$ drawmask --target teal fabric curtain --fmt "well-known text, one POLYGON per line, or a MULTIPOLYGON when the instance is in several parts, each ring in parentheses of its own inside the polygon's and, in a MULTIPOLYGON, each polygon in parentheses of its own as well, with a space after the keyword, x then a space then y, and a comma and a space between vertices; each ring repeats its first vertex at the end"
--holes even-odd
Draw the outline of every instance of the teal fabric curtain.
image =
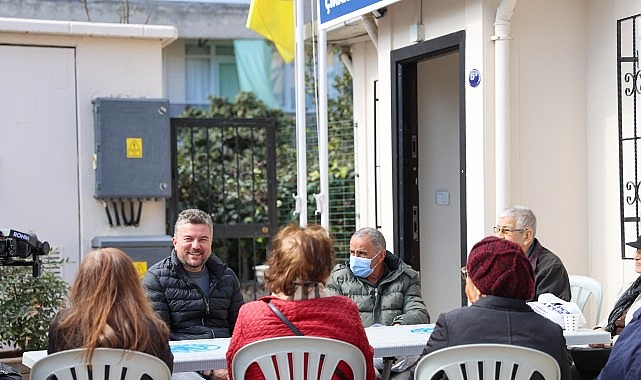
POLYGON ((278 108, 279 105, 273 93, 271 80, 272 48, 265 40, 259 39, 245 39, 241 40, 234 40, 234 47, 240 90, 255 93, 258 98, 272 108, 278 108))

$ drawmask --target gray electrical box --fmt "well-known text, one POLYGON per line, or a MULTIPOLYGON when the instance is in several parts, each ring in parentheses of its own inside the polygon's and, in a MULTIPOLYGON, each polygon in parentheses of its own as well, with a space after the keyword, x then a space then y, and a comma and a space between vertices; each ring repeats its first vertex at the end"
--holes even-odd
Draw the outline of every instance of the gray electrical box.
POLYGON ((101 248, 112 247, 121 249, 131 257, 139 271, 139 274, 144 272, 149 267, 166 257, 170 256, 173 246, 172 240, 171 236, 163 235, 157 236, 98 236, 93 238, 91 242, 93 248, 101 248))
POLYGON ((95 180, 95 198, 108 199, 167 198, 171 197, 171 156, 169 102, 165 99, 97 98, 94 102, 95 154, 94 158, 95 180))

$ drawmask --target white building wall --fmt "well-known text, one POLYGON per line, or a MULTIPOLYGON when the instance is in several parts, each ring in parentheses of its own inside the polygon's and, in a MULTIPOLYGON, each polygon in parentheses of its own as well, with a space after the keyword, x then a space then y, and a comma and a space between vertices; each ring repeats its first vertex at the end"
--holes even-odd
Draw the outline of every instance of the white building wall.
POLYGON ((376 147, 378 154, 381 174, 378 187, 378 201, 380 205, 379 216, 380 229, 388 241, 388 249, 392 249, 391 244, 393 240, 393 229, 392 188, 392 166, 394 157, 392 155, 391 108, 391 83, 390 79, 391 67, 389 52, 393 49, 394 34, 384 31, 390 29, 396 20, 390 16, 394 13, 388 9, 389 15, 378 20, 379 27, 377 56, 378 68, 378 97, 379 101, 376 114, 378 128, 377 133, 378 146, 376 147))
POLYGON ((561 4, 544 1, 535 3, 524 1, 517 3, 512 21, 511 82, 511 185, 512 203, 523 204, 532 208, 538 216, 537 235, 542 244, 560 256, 569 272, 587 274, 588 262, 584 255, 587 251, 587 239, 568 239, 569 236, 585 236, 587 229, 587 137, 585 125, 586 85, 585 80, 586 22, 585 18, 586 12, 583 1, 566 1, 561 4))
POLYGON ((489 183, 484 179, 493 171, 493 150, 494 146, 493 135, 488 135, 487 129, 483 126, 493 124, 493 113, 485 111, 492 108, 495 103, 489 100, 493 97, 493 82, 494 74, 491 70, 494 56, 487 51, 494 45, 486 36, 494 30, 488 28, 487 20, 494 15, 483 2, 476 0, 467 0, 465 4, 465 29, 466 33, 465 56, 465 64, 466 82, 465 86, 466 136, 466 159, 467 223, 467 246, 471 247, 487 234, 487 225, 493 223, 494 216, 493 203, 485 201, 493 196, 494 183, 489 183), (469 72, 474 69, 478 70, 481 74, 480 84, 475 88, 471 87, 467 79, 469 72))
MULTIPOLYGON (((532 207, 539 220, 537 235, 542 243, 560 256, 570 273, 594 276, 604 285, 604 311, 611 306, 622 283, 635 277, 631 262, 620 260, 616 70, 616 19, 641 13, 641 2, 630 0, 619 0, 610 2, 574 0, 560 2, 552 0, 517 1, 511 22, 512 34, 510 62, 511 99, 510 202, 532 207)), ((494 45, 492 39, 497 1, 477 1, 423 0, 422 19, 427 40, 461 30, 466 31, 465 74, 475 67, 482 73, 481 85, 474 89, 466 85, 466 128, 468 249, 485 235, 489 235, 495 222, 494 127, 494 45)), ((417 8, 414 1, 404 0, 389 6, 386 16, 378 20, 378 52, 353 49, 355 69, 378 56, 379 103, 377 111, 381 171, 391 177, 391 104, 390 51, 409 45, 409 27, 416 20, 417 8)), ((359 154, 359 212, 362 224, 370 224, 374 205, 372 197, 362 198, 363 187, 370 187, 372 164, 360 161, 364 156, 359 154)), ((392 183, 384 175, 380 181, 379 199, 382 230, 389 242, 392 238, 392 183)), ((355 102, 356 121, 368 118, 371 89, 355 77, 354 84, 355 102)))
MULTIPOLYGON (((69 229, 66 220, 60 220, 56 231, 39 231, 38 237, 42 240, 54 241, 57 236, 70 236, 79 241, 78 248, 66 249, 65 255, 75 262, 63 268, 65 279, 71 281, 83 254, 91 249, 91 239, 96 236, 143 235, 165 235, 165 200, 149 201, 144 203, 139 227, 110 227, 102 202, 94 198, 95 179, 92 159, 94 152, 94 129, 92 100, 99 97, 163 98, 162 75, 162 47, 176 38, 176 28, 147 25, 98 24, 72 22, 1 19, 0 43, 27 46, 61 46, 75 48, 76 96, 77 123, 75 127, 78 141, 78 163, 79 187, 65 187, 64 183, 30 190, 30 196, 38 197, 55 191, 74 192, 78 194, 79 216, 79 231, 69 229)), ((41 210, 22 209, 22 212, 28 212, 45 217, 54 217, 41 210)), ((28 164, 33 152, 26 149, 23 159, 28 164)), ((11 218, 4 210, 2 222, 11 218)), ((59 165, 75 165, 75 162, 60 162, 59 165)), ((69 126, 49 125, 50 128, 65 128, 69 126)), ((52 143, 56 141, 40 141, 35 144, 52 143)), ((6 96, 8 92, 0 92, 6 96)))
MULTIPOLYGON (((617 292, 623 283, 634 280, 637 276, 633 260, 620 260, 619 176, 618 147, 617 70, 616 60, 617 20, 641 13, 641 3, 635 0, 622 0, 611 2, 590 0, 586 16, 587 26, 586 73, 583 79, 587 84, 586 115, 587 139, 586 143, 588 172, 587 177, 588 199, 587 215, 588 227, 585 236, 589 261, 588 273, 599 280, 604 288, 604 298, 601 316, 606 319, 617 297, 617 292)), ((627 253, 632 254, 634 249, 626 246, 627 253)))
MULTIPOLYGON (((374 111, 374 84, 378 77, 378 66, 376 49, 371 41, 367 41, 352 45, 351 52, 354 62, 352 74, 355 98, 364 98, 368 100, 354 102, 354 120, 357 127, 355 131, 355 164, 357 173, 356 188, 357 194, 356 198, 357 222, 356 228, 375 226, 377 217, 374 206, 376 201, 375 162, 380 162, 380 150, 381 144, 374 145, 374 141, 381 138, 380 131, 377 137, 374 136, 374 125, 377 124, 377 128, 388 131, 389 127, 385 128, 387 121, 380 118, 375 118, 374 111), (357 88, 362 90, 356 91, 357 88)), ((384 178, 392 174, 385 174, 379 170, 378 176, 384 178)), ((380 83, 379 85, 379 95, 386 99, 385 94, 380 94, 380 83)), ((381 100, 378 103, 379 107, 385 101, 381 100)), ((378 219, 382 220, 379 214, 378 219)))

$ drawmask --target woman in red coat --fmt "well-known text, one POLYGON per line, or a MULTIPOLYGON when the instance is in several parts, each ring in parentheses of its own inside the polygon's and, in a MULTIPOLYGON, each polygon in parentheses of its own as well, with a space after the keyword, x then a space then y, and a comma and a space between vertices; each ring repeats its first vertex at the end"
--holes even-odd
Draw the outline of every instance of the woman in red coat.
MULTIPOLYGON (((304 227, 290 225, 285 227, 275 236, 267 263, 269 267, 265 273, 265 282, 272 295, 245 304, 241 307, 226 357, 231 380, 232 360, 236 352, 243 346, 255 341, 274 337, 295 335, 293 331, 282 321, 268 305, 270 303, 281 311, 303 335, 331 338, 347 342, 361 349, 367 364, 367 380, 375 380, 375 371, 373 365, 373 349, 369 343, 356 304, 345 296, 330 296, 325 293, 325 283, 336 261, 331 239, 325 229, 317 225, 311 225, 304 227)), ((249 379, 265 379, 257 364, 252 364, 245 375, 249 379)), ((349 366, 342 362, 338 367, 349 379, 353 378, 349 366)))

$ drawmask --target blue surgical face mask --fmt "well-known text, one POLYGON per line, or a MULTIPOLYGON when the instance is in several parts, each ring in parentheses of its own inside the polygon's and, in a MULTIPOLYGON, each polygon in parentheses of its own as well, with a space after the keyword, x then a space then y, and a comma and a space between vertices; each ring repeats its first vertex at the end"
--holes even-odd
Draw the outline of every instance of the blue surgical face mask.
POLYGON ((380 252, 370 259, 368 258, 362 258, 354 255, 350 255, 350 268, 354 275, 361 278, 366 278, 371 275, 374 270, 380 263, 380 262, 373 267, 375 268, 370 268, 372 260, 377 257, 380 253, 380 252))

